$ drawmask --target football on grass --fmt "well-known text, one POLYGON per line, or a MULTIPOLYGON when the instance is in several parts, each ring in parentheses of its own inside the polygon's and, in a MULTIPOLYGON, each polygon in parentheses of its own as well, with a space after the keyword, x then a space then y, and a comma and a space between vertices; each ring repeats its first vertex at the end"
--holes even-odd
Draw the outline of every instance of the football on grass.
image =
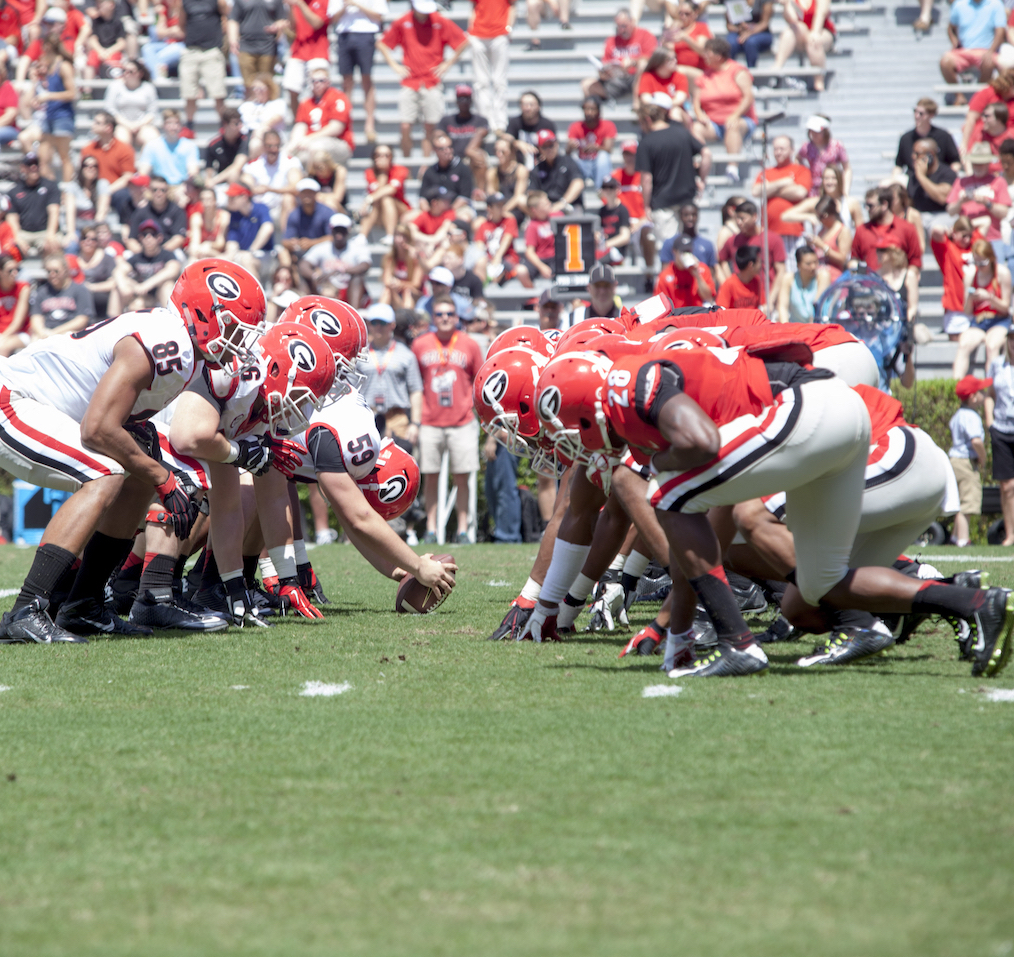
MULTIPOLYGON (((407 575, 398 586, 396 601, 396 611, 400 613, 410 613, 427 614, 439 606, 444 599, 433 590, 423 585, 413 575, 407 575)), ((442 563, 454 563, 453 556, 446 554, 433 556, 433 560, 442 563)))

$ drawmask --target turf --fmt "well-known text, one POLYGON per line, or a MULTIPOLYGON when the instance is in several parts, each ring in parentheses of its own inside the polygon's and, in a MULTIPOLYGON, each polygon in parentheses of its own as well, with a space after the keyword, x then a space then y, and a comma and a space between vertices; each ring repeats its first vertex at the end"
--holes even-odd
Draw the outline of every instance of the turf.
MULTIPOLYGON (((982 690, 1014 687, 1014 669, 991 682, 972 678, 946 629, 921 631, 911 643, 863 665, 801 671, 792 664, 811 644, 774 645, 770 674, 746 679, 684 681, 678 697, 642 698, 644 687, 675 684, 658 671, 659 659, 616 658, 627 635, 580 636, 557 646, 485 642, 528 572, 534 546, 459 548, 459 588, 427 619, 393 614, 394 585, 380 580, 349 547, 327 546, 311 556, 332 603, 325 621, 199 637, 97 641, 84 648, 0 647, 0 857, 0 955, 344 955, 694 955, 752 957, 867 955, 1003 955, 1012 952, 1014 704, 991 701, 982 690), (330 698, 300 695, 308 680, 352 687, 330 698)), ((32 553, 6 548, 0 551, 0 588, 19 585, 32 553)), ((990 562, 993 583, 1014 584, 1009 564, 990 562)), ((639 605, 634 625, 649 621, 653 610, 639 605)))

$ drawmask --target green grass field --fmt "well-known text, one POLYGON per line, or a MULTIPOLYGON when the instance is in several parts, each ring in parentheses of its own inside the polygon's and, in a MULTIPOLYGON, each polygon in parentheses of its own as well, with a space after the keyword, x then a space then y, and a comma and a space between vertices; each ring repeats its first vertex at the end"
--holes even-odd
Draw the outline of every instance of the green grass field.
MULTIPOLYGON (((990 700, 985 689, 1014 688, 1014 669, 991 682, 972 678, 945 630, 923 634, 867 664, 802 671, 792 665, 813 643, 773 646, 770 674, 746 679, 683 681, 679 696, 643 698, 645 687, 676 684, 657 670, 661 659, 616 659, 627 635, 580 636, 557 646, 484 642, 527 575, 535 546, 459 548, 458 589, 427 619, 393 613, 394 585, 378 578, 350 547, 328 546, 311 557, 333 603, 324 622, 186 638, 94 642, 86 647, 0 647, 0 935, 0 955, 343 955, 483 955, 706 955, 710 957, 933 955, 1001 957, 1014 951, 1014 704, 990 700), (352 686, 332 698, 300 695, 310 681, 352 686)), ((32 552, 0 549, 0 589, 19 586, 32 552)), ((1009 564, 990 562, 993 583, 1014 584, 1009 564)), ((655 609, 637 605, 634 624, 647 623, 655 609)))

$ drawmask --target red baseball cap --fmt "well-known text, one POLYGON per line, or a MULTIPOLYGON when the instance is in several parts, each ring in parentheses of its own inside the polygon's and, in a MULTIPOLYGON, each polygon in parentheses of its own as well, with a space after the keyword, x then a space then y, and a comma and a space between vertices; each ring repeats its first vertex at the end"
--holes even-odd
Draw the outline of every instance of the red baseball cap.
POLYGON ((228 188, 226 192, 228 196, 248 196, 252 195, 252 191, 248 187, 241 183, 233 183, 228 188))
POLYGON ((554 131, 547 129, 543 129, 538 132, 537 141, 538 146, 541 147, 548 143, 558 141, 554 131))
POLYGON ((471 86, 467 84, 459 84, 455 86, 455 97, 463 97, 465 96, 470 97, 474 94, 471 86))
POLYGON ((988 378, 980 379, 972 375, 967 375, 956 384, 955 391, 957 396, 961 399, 966 399, 978 392, 990 387, 993 383, 993 378, 988 378))
POLYGON ((635 141, 625 141, 620 149, 624 153, 636 153, 638 148, 638 143, 635 141))
POLYGON ((146 175, 139 175, 134 176, 129 180, 129 184, 141 187, 146 187, 150 185, 150 177, 146 175))

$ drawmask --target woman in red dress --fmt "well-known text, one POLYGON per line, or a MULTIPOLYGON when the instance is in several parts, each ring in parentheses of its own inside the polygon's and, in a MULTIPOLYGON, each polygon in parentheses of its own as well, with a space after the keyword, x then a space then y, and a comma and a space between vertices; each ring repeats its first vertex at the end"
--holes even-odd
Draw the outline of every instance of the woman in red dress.
POLYGON ((409 177, 409 171, 406 167, 393 164, 393 151, 390 146, 379 144, 374 147, 372 155, 372 167, 365 171, 367 186, 367 197, 360 211, 360 233, 368 237, 370 232, 379 222, 384 230, 384 243, 390 245, 393 241, 393 235, 400 219, 411 208, 404 195, 405 182, 409 177))

